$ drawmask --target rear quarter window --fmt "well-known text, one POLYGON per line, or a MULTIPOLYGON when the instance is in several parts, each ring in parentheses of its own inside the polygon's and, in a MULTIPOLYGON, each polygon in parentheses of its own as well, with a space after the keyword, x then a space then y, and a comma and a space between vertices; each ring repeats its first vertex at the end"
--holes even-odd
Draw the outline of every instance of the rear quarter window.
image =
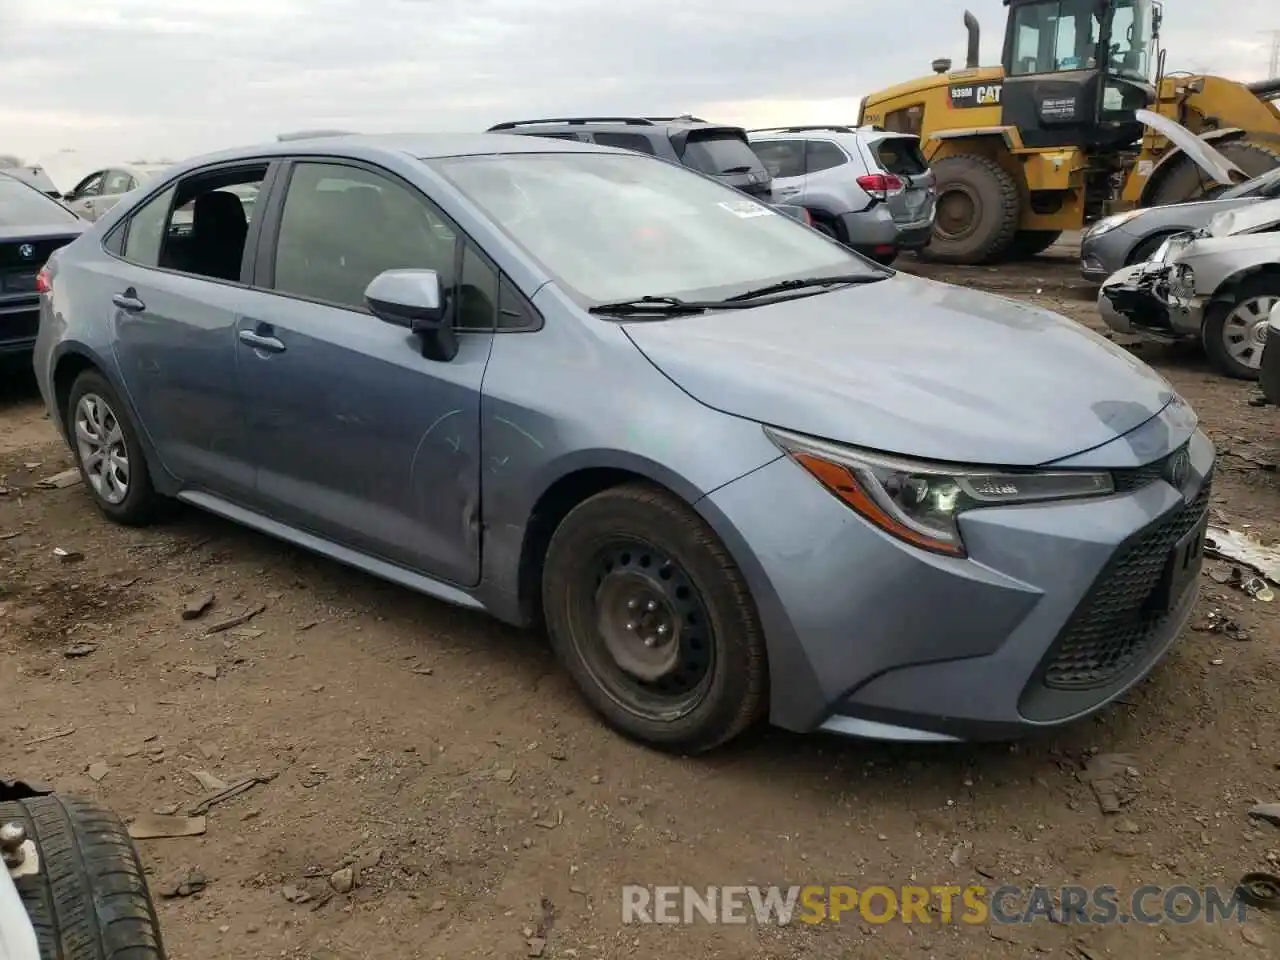
POLYGON ((920 149, 918 139, 914 137, 886 137, 870 144, 871 151, 885 172, 902 176, 912 176, 925 173, 929 167, 920 149))
POLYGON ((685 146, 683 161, 686 165, 709 175, 723 175, 729 173, 743 173, 755 170, 764 170, 764 165, 744 137, 728 132, 702 134, 696 133, 691 134, 685 146))

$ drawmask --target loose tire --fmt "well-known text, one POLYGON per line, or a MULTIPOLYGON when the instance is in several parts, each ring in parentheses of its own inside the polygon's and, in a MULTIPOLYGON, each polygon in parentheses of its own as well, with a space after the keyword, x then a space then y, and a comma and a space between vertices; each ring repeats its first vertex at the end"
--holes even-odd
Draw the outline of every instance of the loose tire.
MULTIPOLYGON (((1207 177, 1194 162, 1184 156, 1174 161, 1176 165, 1164 178, 1154 192, 1147 205, 1156 206, 1207 198, 1206 182, 1207 177)), ((1252 178, 1280 166, 1280 153, 1268 146, 1248 141, 1233 141, 1225 144, 1217 145, 1218 150, 1252 178)))
POLYGON ((1028 259, 1035 257, 1047 250, 1060 238, 1062 231, 1040 230, 1020 230, 1016 234, 1006 250, 1006 257, 1013 260, 1028 259))
POLYGON ((938 198, 934 232, 929 246, 920 252, 923 259, 949 264, 978 264, 993 261, 1003 254, 1015 237, 1020 216, 1020 194, 1015 178, 993 160, 976 154, 946 157, 932 166, 936 177, 938 198))
POLYGON ((114 814, 82 799, 52 795, 0 803, 0 823, 20 823, 38 850, 39 872, 16 878, 14 882, 36 933, 41 960, 164 960, 165 956, 159 926, 139 858, 123 824, 114 814))
POLYGON ((1202 340, 1207 357, 1215 368, 1226 376, 1243 380, 1258 380, 1262 354, 1266 341, 1269 310, 1280 300, 1280 274, 1257 276, 1241 284, 1230 297, 1210 304, 1202 331, 1202 340))
POLYGON ((110 519, 123 525, 142 526, 155 519, 161 499, 153 488, 139 437, 139 432, 126 407, 110 383, 97 370, 86 370, 78 376, 71 388, 65 413, 68 432, 84 484, 99 510, 110 519))
POLYGON ((766 706, 767 672, 764 641, 756 609, 740 571, 708 525, 672 493, 646 484, 628 484, 601 492, 575 507, 557 528, 547 550, 542 584, 543 604, 551 644, 587 700, 609 725, 627 736, 662 749, 692 753, 706 751, 733 739, 762 717, 766 706))

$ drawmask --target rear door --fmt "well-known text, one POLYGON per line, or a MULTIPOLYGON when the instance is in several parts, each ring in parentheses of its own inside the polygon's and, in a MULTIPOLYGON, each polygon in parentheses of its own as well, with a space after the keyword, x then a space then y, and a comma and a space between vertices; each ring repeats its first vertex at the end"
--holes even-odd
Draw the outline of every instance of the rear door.
POLYGON ((887 204, 895 223, 912 224, 933 219, 936 200, 935 176, 920 150, 919 138, 911 134, 882 132, 867 136, 863 142, 870 171, 897 177, 903 184, 903 191, 889 194, 887 204))
POLYGON ((805 142, 801 140, 778 139, 774 140, 752 140, 751 146, 772 177, 773 198, 777 201, 803 204, 806 184, 805 163, 805 142))

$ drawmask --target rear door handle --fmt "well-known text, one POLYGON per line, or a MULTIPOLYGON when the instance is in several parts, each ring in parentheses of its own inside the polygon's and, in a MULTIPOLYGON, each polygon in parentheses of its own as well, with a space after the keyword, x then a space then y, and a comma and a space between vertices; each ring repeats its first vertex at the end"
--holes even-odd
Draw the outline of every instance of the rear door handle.
POLYGON ((255 349, 273 353, 283 353, 286 349, 285 344, 276 337, 260 334, 250 330, 240 330, 237 336, 242 343, 251 346, 255 349))
POLYGON ((136 292, 133 288, 130 288, 123 293, 119 293, 112 296, 112 301, 114 305, 123 310, 133 313, 139 312, 145 309, 145 305, 143 301, 137 297, 136 292))

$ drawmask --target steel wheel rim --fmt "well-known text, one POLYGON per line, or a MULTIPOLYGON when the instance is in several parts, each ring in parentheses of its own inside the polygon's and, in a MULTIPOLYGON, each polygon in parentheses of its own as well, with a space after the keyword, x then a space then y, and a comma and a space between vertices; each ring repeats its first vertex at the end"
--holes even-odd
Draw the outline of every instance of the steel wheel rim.
POLYGON ((594 642, 577 644, 586 666, 599 686, 620 706, 645 719, 668 723, 691 713, 703 702, 712 683, 715 651, 710 619, 700 593, 686 571, 666 552, 640 540, 615 537, 596 550, 591 559, 585 601, 594 642))
POLYGON ((85 475, 96 495, 109 504, 118 505, 129 495, 129 458, 123 428, 109 404, 100 395, 88 393, 80 398, 75 411, 74 428, 78 455, 85 475))
POLYGON ((953 241, 963 239, 973 233, 979 218, 980 202, 975 193, 962 184, 951 184, 938 196, 935 212, 935 228, 938 236, 943 239, 953 241))
POLYGON ((1275 304, 1280 301, 1280 297, 1265 294, 1248 298, 1235 306, 1225 319, 1222 332, 1223 345, 1229 355, 1238 362, 1251 369, 1259 369, 1266 338, 1267 323, 1270 311, 1275 304))

